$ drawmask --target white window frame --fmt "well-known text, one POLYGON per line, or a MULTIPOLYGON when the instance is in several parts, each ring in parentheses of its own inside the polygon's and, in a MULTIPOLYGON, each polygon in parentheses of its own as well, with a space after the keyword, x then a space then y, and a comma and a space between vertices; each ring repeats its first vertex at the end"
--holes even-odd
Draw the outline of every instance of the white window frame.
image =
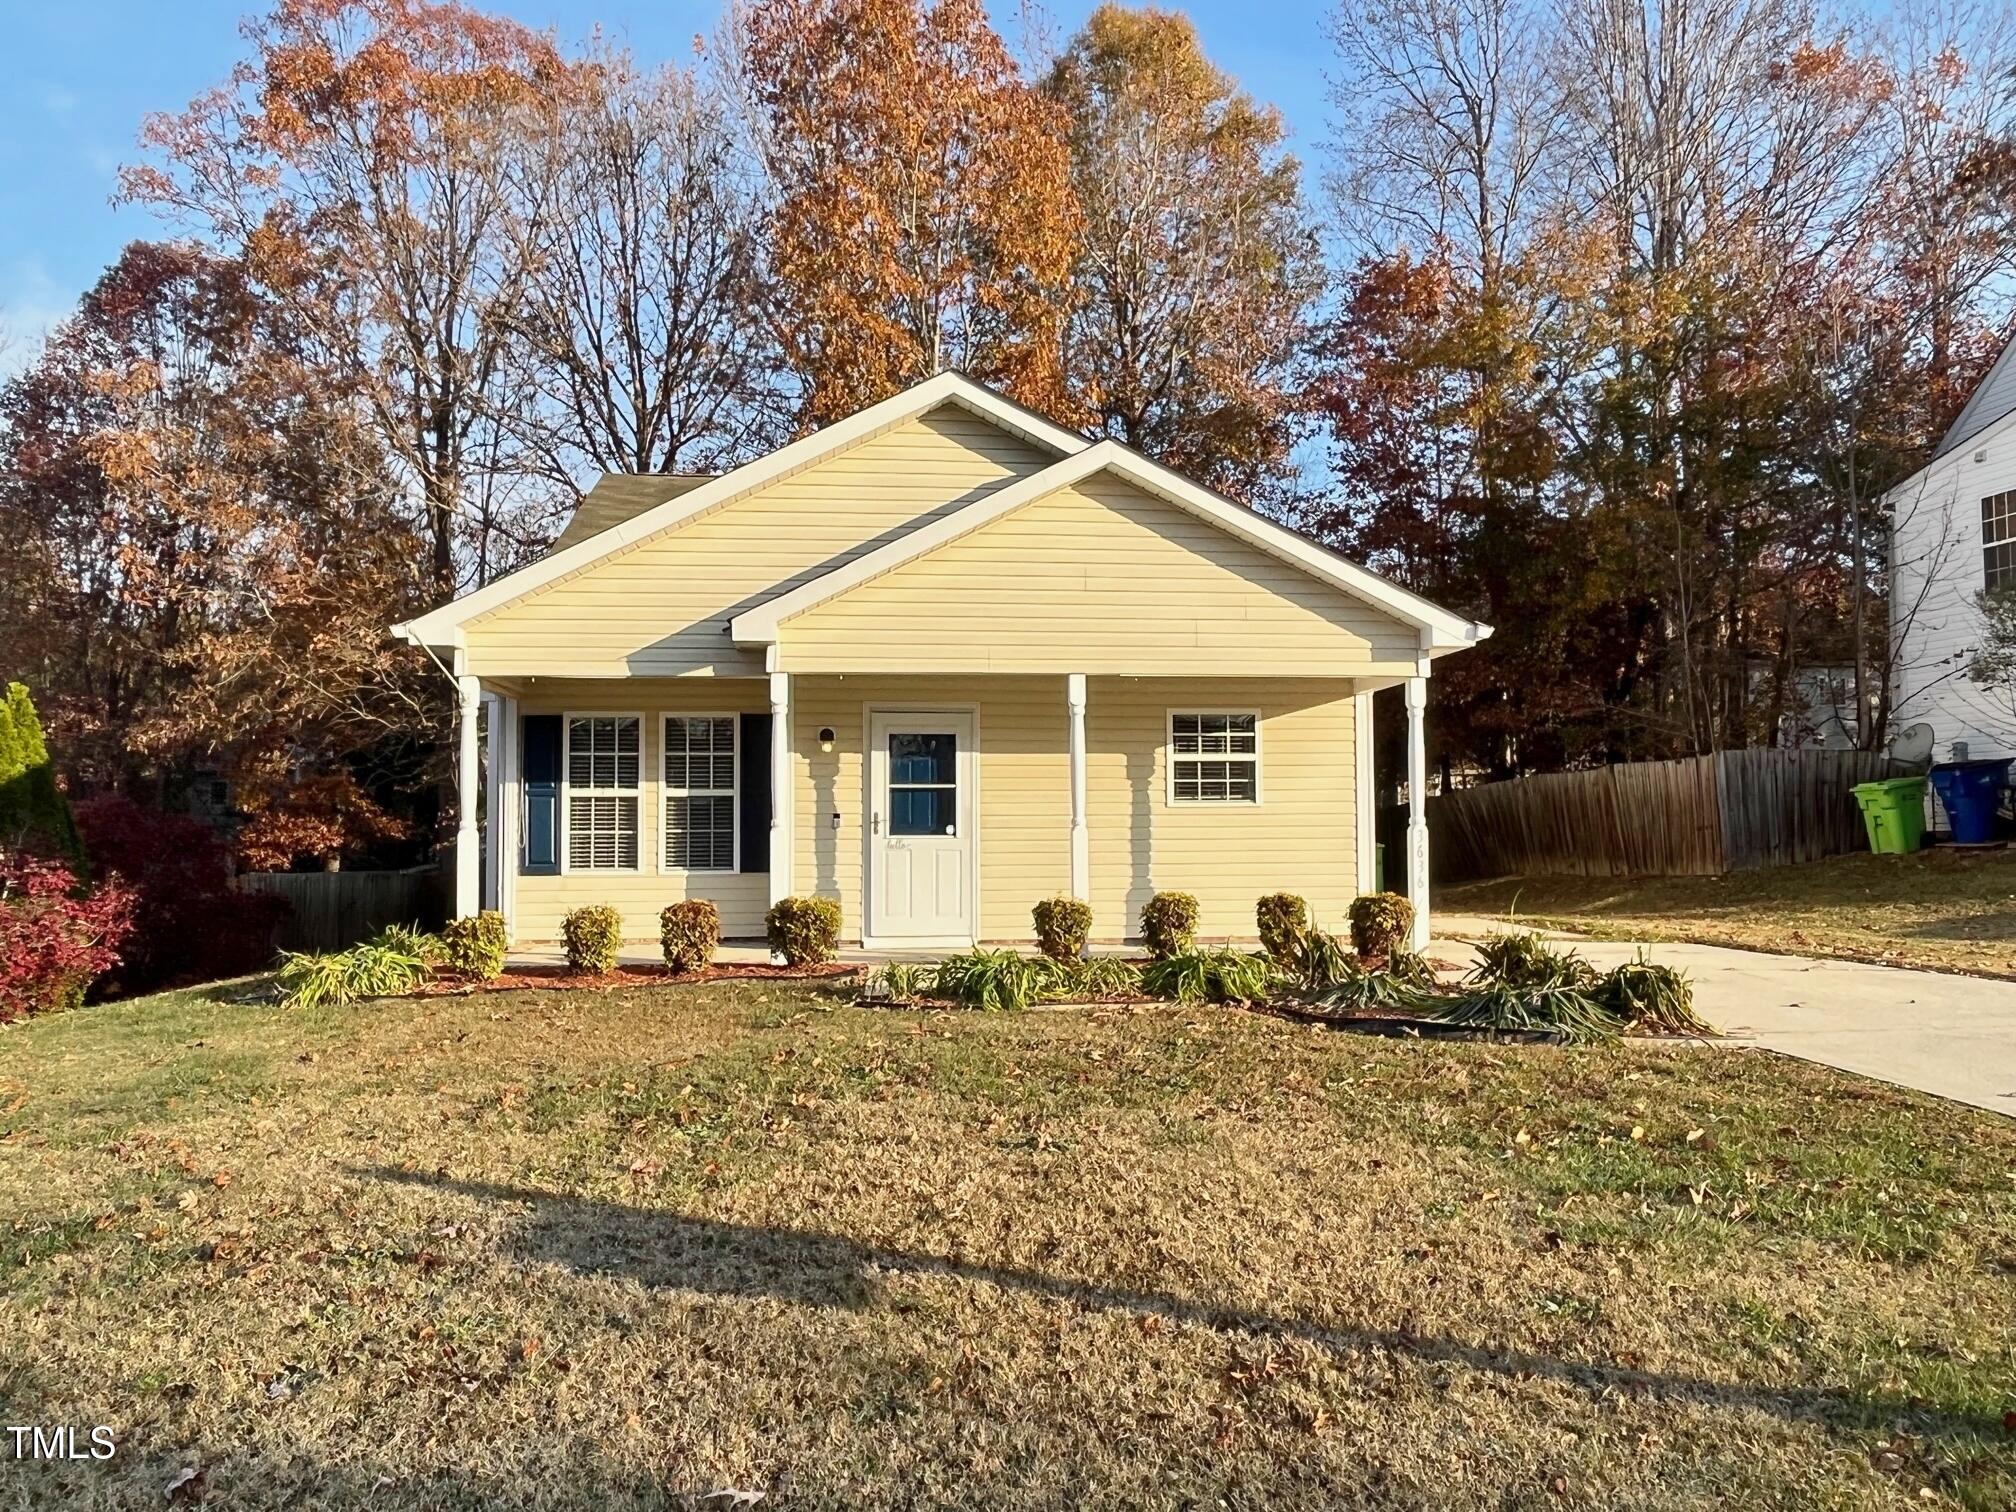
POLYGON ((2016 489, 2009 489, 1981 498, 1981 523, 1984 590, 1990 591, 2016 585, 2016 563, 2002 569, 1999 575, 1991 564, 1991 556, 1999 551, 2003 556, 2016 556, 2016 489), (1991 526, 1998 527, 1994 539, 1990 539, 1991 526))
POLYGON ((642 711, 600 710, 568 710, 563 713, 563 746, 559 790, 560 802, 559 823, 560 875, 632 876, 645 874, 644 858, 652 838, 648 823, 650 778, 649 717, 642 711), (634 788, 609 788, 591 787, 582 789, 583 795, 633 797, 637 799, 638 825, 638 865, 628 867, 575 866, 572 853, 571 799, 575 791, 571 780, 572 724, 577 719, 636 719, 638 726, 638 786, 634 788))
POLYGON ((1264 753, 1263 720, 1259 710, 1188 706, 1165 710, 1164 753, 1166 803, 1173 808, 1217 810, 1257 809, 1264 802, 1264 753), (1179 798, 1176 793, 1176 767, 1178 760, 1211 760, 1250 761, 1253 767, 1254 795, 1251 799, 1179 798), (1185 754, 1179 757, 1175 747, 1174 721, 1177 717, 1242 719, 1251 718, 1254 728, 1254 749, 1253 753, 1185 754))
POLYGON ((673 710, 660 712, 658 719, 660 738, 659 761, 653 770, 657 791, 657 813, 660 823, 656 856, 660 875, 688 876, 737 874, 741 871, 740 736, 740 713, 673 710), (677 796, 723 796, 724 789, 674 788, 665 781, 664 763, 671 748, 665 726, 674 720, 727 721, 730 727, 731 786, 724 793, 731 798, 731 864, 725 868, 678 868, 667 863, 666 854, 671 834, 668 812, 671 799, 677 796))

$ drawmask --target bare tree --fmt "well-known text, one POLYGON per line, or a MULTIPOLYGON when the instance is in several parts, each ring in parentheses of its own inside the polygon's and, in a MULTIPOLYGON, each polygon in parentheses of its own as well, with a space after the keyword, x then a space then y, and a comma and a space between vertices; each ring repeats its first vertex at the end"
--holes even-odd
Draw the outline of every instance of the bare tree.
POLYGON ((512 227, 528 274, 508 317, 514 397, 511 425, 527 452, 527 464, 563 484, 588 470, 638 473, 721 470, 772 446, 785 435, 794 398, 784 391, 781 362, 760 309, 762 213, 753 166, 732 133, 727 103, 708 78, 670 67, 643 74, 627 54, 609 51, 596 60, 593 85, 568 102, 542 142, 503 166, 513 183, 503 198, 521 212, 512 227))

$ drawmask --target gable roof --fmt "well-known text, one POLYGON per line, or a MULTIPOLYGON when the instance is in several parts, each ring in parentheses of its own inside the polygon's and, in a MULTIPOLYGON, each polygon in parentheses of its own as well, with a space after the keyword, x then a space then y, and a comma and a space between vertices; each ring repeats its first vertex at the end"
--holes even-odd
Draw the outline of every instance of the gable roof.
POLYGON ((464 624, 583 569, 640 541, 841 452, 869 436, 925 414, 945 403, 954 403, 1060 457, 1081 452, 1090 442, 957 372, 944 372, 725 474, 715 477, 570 544, 432 611, 391 627, 393 633, 420 647, 462 645, 464 624))
POLYGON ((2005 345, 1995 361, 1933 453, 1931 460, 1938 461, 2016 410, 2016 337, 2012 337, 2005 345))
POLYGON ((604 474, 583 498, 548 551, 560 551, 711 481, 714 474, 604 474))
POLYGON ((1376 575, 1361 566, 1109 439, 1087 447, 732 618, 730 637, 741 646, 774 646, 783 623, 860 585, 941 548, 1045 496, 1100 474, 1114 475, 1185 510, 1422 632, 1423 647, 1432 654, 1465 648, 1491 635, 1491 627, 1474 623, 1376 575))

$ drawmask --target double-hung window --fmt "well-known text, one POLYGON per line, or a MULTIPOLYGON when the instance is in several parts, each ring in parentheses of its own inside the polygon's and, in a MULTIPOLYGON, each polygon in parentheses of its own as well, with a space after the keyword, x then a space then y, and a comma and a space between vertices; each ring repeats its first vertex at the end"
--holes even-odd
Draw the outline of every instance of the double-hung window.
POLYGON ((1168 769, 1171 803, 1258 803, 1260 794, 1258 714, 1247 712, 1171 712, 1169 719, 1168 769))
POLYGON ((566 815, 566 869, 570 871, 634 871, 639 870, 642 786, 641 716, 633 715, 569 715, 566 719, 565 753, 566 815))
POLYGON ((2016 585, 2016 489, 1982 499, 1982 530, 1985 587, 1991 590, 2016 585))
POLYGON ((663 866, 669 870, 733 872, 737 863, 736 781, 737 777, 736 718, 732 716, 666 716, 664 723, 663 762, 663 866))

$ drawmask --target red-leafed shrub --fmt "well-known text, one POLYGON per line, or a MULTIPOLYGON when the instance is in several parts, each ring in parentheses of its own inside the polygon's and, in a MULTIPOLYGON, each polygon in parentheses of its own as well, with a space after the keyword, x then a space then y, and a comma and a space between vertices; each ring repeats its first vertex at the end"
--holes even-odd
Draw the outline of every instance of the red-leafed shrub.
POLYGON ((240 975, 268 965, 275 951, 275 932, 288 911, 286 900, 235 891, 225 844, 211 827, 189 817, 164 812, 109 794, 76 803, 74 812, 98 881, 119 877, 135 892, 134 929, 112 986, 121 996, 240 975))
POLYGON ((0 860, 0 1023, 81 1003, 87 985, 118 963, 120 946, 130 930, 134 898, 129 889, 115 881, 80 896, 74 873, 63 864, 17 856, 0 860))

